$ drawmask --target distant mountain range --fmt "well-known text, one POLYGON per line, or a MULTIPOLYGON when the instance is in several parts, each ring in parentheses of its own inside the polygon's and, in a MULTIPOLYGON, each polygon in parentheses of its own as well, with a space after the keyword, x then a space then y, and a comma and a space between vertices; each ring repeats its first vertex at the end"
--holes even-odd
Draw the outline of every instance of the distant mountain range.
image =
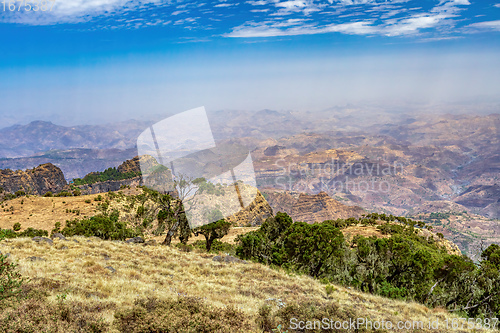
POLYGON ((14 158, 34 156, 40 154, 44 154, 48 151, 74 149, 74 148, 87 149, 129 149, 135 146, 137 137, 144 129, 148 127, 151 123, 132 120, 129 121, 102 125, 85 125, 69 127, 56 125, 50 122, 40 121, 34 121, 26 125, 15 125, 0 130, 0 158, 14 158))
MULTIPOLYGON (((350 205, 358 205, 371 211, 382 211, 399 215, 417 214, 427 210, 432 202, 445 202, 447 206, 492 218, 500 218, 500 114, 482 115, 467 115, 419 113, 411 112, 404 113, 347 106, 314 113, 264 110, 258 112, 234 111, 218 111, 208 113, 214 136, 218 142, 230 141, 243 144, 251 150, 259 188, 317 194, 322 191, 350 205)), ((0 169, 21 169, 32 168, 44 163, 52 163, 61 169, 67 179, 80 178, 93 171, 103 171, 137 155, 135 144, 137 136, 153 122, 145 121, 130 121, 99 126, 64 127, 47 122, 36 121, 26 125, 18 125, 0 130, 0 169)))

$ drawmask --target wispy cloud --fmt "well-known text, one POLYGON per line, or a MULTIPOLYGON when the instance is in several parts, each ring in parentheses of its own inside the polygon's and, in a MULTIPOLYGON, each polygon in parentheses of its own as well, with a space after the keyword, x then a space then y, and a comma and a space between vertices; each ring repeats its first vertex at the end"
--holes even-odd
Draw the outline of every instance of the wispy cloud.
MULTIPOLYGON (((431 0, 424 2, 416 0, 251 0, 243 1, 221 0, 209 2, 200 2, 192 0, 57 0, 51 12, 0 12, 0 22, 40 25, 92 22, 92 29, 107 28, 114 29, 122 27, 135 28, 154 26, 184 27, 190 30, 196 26, 202 30, 213 30, 209 36, 218 36, 243 38, 287 36, 338 33, 351 35, 401 37, 417 36, 423 40, 454 38, 460 33, 488 31, 498 31, 497 21, 477 22, 480 18, 476 10, 471 18, 464 15, 469 7, 476 5, 468 0, 431 0)), ((491 6, 500 7, 500 4, 491 4, 489 11, 496 10, 491 6)))
MULTIPOLYGON (((299 12, 307 16, 316 11, 323 11, 335 10, 337 15, 330 15, 334 21, 355 16, 361 16, 354 21, 348 22, 332 22, 318 20, 313 26, 309 22, 299 26, 289 27, 285 25, 279 25, 275 20, 271 23, 250 21, 237 26, 229 33, 224 35, 228 37, 261 37, 317 34, 331 32, 337 32, 346 34, 398 36, 419 35, 430 29, 440 28, 442 33, 445 27, 454 27, 454 20, 465 7, 471 4, 468 0, 445 0, 437 1, 433 7, 424 10, 420 7, 412 7, 408 8, 403 6, 408 0, 379 1, 373 0, 328 0, 330 6, 303 0, 275 2, 276 11, 269 14, 271 18, 299 12), (354 11, 345 11, 352 7, 354 11)), ((252 1, 251 5, 262 5, 262 1, 252 1)))
POLYGON ((405 19, 399 21, 395 23, 384 26, 381 30, 385 35, 390 36, 398 36, 403 35, 414 34, 422 30, 435 27, 447 17, 442 14, 436 14, 434 15, 418 15, 405 19))
POLYGON ((215 7, 231 7, 236 6, 239 4, 235 3, 221 3, 214 6, 215 7))
POLYGON ((318 34, 332 32, 339 32, 347 34, 352 34, 363 35, 376 33, 377 28, 371 25, 371 22, 361 22, 356 22, 340 24, 333 24, 321 27, 316 26, 312 24, 298 24, 304 22, 298 22, 291 24, 281 23, 266 24, 250 23, 246 26, 241 26, 226 36, 230 37, 238 37, 242 38, 253 37, 267 37, 286 36, 303 35, 318 34), (284 29, 281 27, 287 27, 284 29))
POLYGON ((186 13, 190 12, 187 10, 180 10, 172 12, 171 16, 172 14, 172 16, 176 16, 180 14, 186 13))
POLYGON ((500 31, 500 20, 497 20, 493 21, 487 21, 475 23, 468 25, 468 28, 471 28, 477 30, 489 30, 500 31))

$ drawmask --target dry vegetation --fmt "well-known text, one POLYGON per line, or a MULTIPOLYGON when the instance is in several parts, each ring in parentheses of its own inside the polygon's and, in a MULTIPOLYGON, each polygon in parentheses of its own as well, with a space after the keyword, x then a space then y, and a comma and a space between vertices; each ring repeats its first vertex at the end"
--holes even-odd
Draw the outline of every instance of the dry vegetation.
MULTIPOLYGON (((327 286, 312 278, 254 263, 231 263, 212 261, 212 255, 195 248, 194 252, 184 252, 177 248, 154 245, 130 244, 119 241, 105 241, 97 238, 73 237, 66 240, 54 239, 52 246, 44 242, 39 243, 27 238, 6 239, 0 242, 0 253, 9 253, 9 260, 17 264, 21 274, 30 280, 23 285, 22 299, 16 303, 1 305, 0 326, 4 332, 258 332, 270 332, 281 324, 286 331, 291 317, 307 320, 326 318, 341 320, 368 318, 373 321, 382 319, 396 323, 400 321, 441 321, 453 316, 443 309, 430 309, 420 304, 403 302, 363 293, 341 286, 327 286)), ((65 220, 97 215, 99 201, 94 200, 98 195, 71 197, 23 197, 4 202, 4 208, 15 207, 13 212, 0 211, 0 228, 11 228, 15 222, 20 222, 23 230, 29 227, 51 231, 56 221, 64 225, 65 220)), ((109 198, 110 209, 118 208, 123 219, 132 219, 136 208, 135 203, 131 206, 126 197, 142 193, 139 189, 123 190, 121 200, 102 193, 103 199, 109 198)), ((348 239, 357 234, 384 237, 375 227, 355 225, 342 230, 348 239)), ((236 236, 258 228, 233 228, 221 241, 234 244, 236 236)), ((205 239, 201 236, 190 238, 189 243, 205 239)), ((165 236, 146 237, 161 242, 165 236)), ((443 327, 439 330, 427 330, 431 332, 447 332, 443 327)))
MULTIPOLYGON (((401 320, 421 320, 425 322, 439 318, 440 322, 452 316, 444 310, 427 308, 419 304, 402 302, 366 294, 336 285, 328 296, 324 284, 307 276, 291 274, 254 263, 224 263, 213 261, 211 255, 199 252, 182 252, 173 247, 155 246, 146 246, 115 241, 105 241, 95 238, 75 237, 67 240, 55 240, 52 246, 21 238, 1 241, 0 248, 1 253, 10 253, 10 259, 18 263, 21 274, 32 279, 25 288, 40 293, 47 309, 66 304, 72 311, 80 313, 80 320, 100 319, 104 331, 116 332, 121 331, 148 332, 148 330, 134 329, 134 317, 139 308, 144 312, 153 311, 157 320, 172 308, 172 303, 192 302, 206 305, 205 315, 220 313, 222 322, 233 322, 229 328, 210 326, 210 330, 225 331, 260 332, 267 325, 276 325, 281 322, 286 329, 289 325, 283 321, 284 312, 278 313, 278 307, 294 313, 304 313, 311 304, 324 311, 326 317, 345 319, 358 317, 389 320, 395 323, 401 320), (266 316, 266 303, 277 315, 266 316), (164 314, 154 310, 165 309, 164 314), (32 259, 33 255, 42 259, 32 259)), ((4 309, 1 320, 7 315, 22 317, 22 312, 34 307, 31 299, 12 309, 4 309)))

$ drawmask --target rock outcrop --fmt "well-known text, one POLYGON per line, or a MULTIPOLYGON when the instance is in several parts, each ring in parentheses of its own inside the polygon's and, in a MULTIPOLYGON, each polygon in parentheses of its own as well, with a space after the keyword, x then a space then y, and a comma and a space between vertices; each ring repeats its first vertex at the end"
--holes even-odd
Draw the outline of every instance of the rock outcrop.
POLYGON ((138 156, 137 156, 132 159, 128 160, 127 160, 120 165, 117 169, 120 173, 139 173, 141 172, 140 161, 139 163, 140 160, 138 156))
POLYGON ((334 220, 340 218, 345 219, 351 217, 358 218, 367 211, 357 206, 347 206, 331 198, 328 194, 324 192, 314 195, 290 193, 291 192, 272 192, 266 194, 268 203, 272 208, 274 212, 285 212, 295 221, 300 221, 309 223, 320 222, 327 220, 334 220))
POLYGON ((62 191, 67 184, 63 172, 57 167, 50 163, 46 163, 32 169, 12 171, 11 169, 0 170, 0 187, 2 187, 4 191, 13 193, 19 190, 22 190, 29 194, 33 194, 42 195, 49 191, 54 193, 62 191))
POLYGON ((252 203, 237 213, 226 218, 227 221, 232 223, 238 226, 245 226, 249 225, 254 226, 258 226, 262 224, 267 218, 273 216, 273 211, 271 207, 263 195, 258 191, 256 196, 252 203))
MULTIPOLYGON (((128 186, 133 187, 142 185, 142 176, 137 176, 135 177, 126 179, 118 180, 110 180, 91 184, 79 185, 78 187, 82 192, 84 194, 90 194, 105 193, 111 191, 116 191, 120 190, 124 186, 128 186)), ((117 167, 117 171, 121 173, 127 173, 140 174, 141 170, 140 168, 139 157, 136 156, 132 159, 126 161, 117 167)))
POLYGON ((81 185, 77 187, 82 191, 83 194, 92 194, 105 193, 111 191, 116 191, 120 190, 124 186, 129 186, 133 187, 142 185, 142 178, 139 176, 133 178, 121 180, 117 180, 101 182, 96 183, 92 184, 81 185))

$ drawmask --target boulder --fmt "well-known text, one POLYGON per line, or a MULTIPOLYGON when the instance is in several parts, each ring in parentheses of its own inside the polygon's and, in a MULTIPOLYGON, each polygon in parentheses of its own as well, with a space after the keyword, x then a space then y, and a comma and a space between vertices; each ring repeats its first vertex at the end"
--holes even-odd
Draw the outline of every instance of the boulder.
POLYGON ((140 237, 134 237, 132 238, 131 238, 125 241, 125 243, 145 243, 144 239, 140 237))
POLYGON ((233 256, 228 255, 224 257, 218 256, 214 256, 212 259, 213 261, 231 263, 239 263, 248 264, 248 262, 244 260, 242 260, 233 256))
POLYGON ((115 270, 112 266, 106 266, 105 268, 109 270, 111 273, 115 273, 116 272, 116 268, 115 270))
POLYGON ((53 241, 49 238, 45 237, 41 237, 35 236, 37 237, 33 237, 32 240, 38 243, 42 243, 45 242, 50 245, 53 245, 53 241))
POLYGON ((32 256, 31 257, 27 257, 27 259, 33 262, 36 261, 46 261, 46 259, 40 257, 32 256))
POLYGON ((56 239, 56 238, 60 240, 65 240, 65 241, 67 240, 64 235, 63 235, 60 233, 54 233, 51 237, 52 239, 56 239))
POLYGON ((225 256, 224 258, 224 262, 231 263, 242 263, 246 264, 249 263, 245 261, 235 257, 231 256, 225 256))

